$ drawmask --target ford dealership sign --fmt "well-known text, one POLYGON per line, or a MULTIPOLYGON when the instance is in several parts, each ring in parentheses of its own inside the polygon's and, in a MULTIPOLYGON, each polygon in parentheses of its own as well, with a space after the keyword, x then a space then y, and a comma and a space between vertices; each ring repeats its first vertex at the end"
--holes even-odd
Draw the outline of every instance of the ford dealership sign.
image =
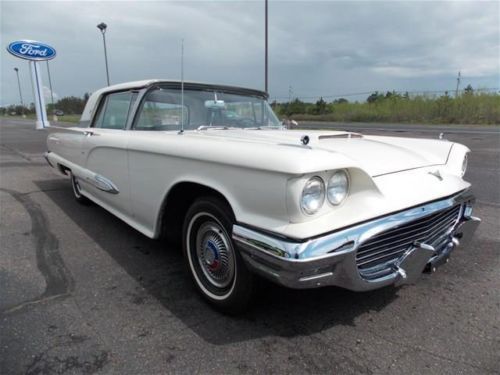
POLYGON ((56 57, 56 50, 47 44, 31 40, 21 40, 19 41, 14 41, 7 46, 7 51, 16 57, 28 60, 31 75, 34 98, 34 102, 36 114, 36 129, 43 129, 50 126, 47 116, 43 91, 43 86, 40 68, 40 62, 50 60, 56 57))
POLYGON ((7 48, 8 52, 17 57, 29 60, 40 61, 53 59, 56 55, 56 50, 52 47, 46 44, 34 41, 26 40, 16 41, 9 44, 7 48))

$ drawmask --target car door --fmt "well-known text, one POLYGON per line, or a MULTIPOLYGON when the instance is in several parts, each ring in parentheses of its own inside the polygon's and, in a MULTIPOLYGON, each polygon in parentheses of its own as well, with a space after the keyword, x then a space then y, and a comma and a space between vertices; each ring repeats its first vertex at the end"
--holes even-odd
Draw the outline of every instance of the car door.
POLYGON ((106 94, 101 100, 98 111, 82 143, 82 157, 85 161, 85 167, 89 173, 90 178, 86 180, 85 191, 93 197, 100 204, 120 217, 130 216, 130 195, 127 148, 129 133, 126 129, 129 113, 137 94, 130 91, 106 94))
POLYGON ((186 123, 189 116, 186 105, 181 107, 179 91, 173 91, 156 88, 145 94, 138 109, 128 145, 130 180, 131 208, 136 222, 142 227, 151 230, 155 228, 157 215, 165 195, 167 188, 172 181, 175 171, 170 162, 171 158, 167 156, 169 143, 178 136, 181 119, 186 123), (163 152, 158 152, 159 148, 163 152))
POLYGON ((47 147, 49 152, 52 152, 67 162, 63 163, 71 169, 73 168, 77 169, 83 166, 83 163, 81 151, 82 144, 87 134, 87 129, 75 127, 67 128, 54 126, 47 128, 50 133, 47 139, 47 147))

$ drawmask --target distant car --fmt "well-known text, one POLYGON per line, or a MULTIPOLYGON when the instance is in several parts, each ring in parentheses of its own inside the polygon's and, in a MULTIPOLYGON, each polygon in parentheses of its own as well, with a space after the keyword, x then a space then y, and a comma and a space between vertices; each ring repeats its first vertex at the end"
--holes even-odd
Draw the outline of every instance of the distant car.
POLYGON ((197 289, 213 306, 233 313, 243 310, 249 302, 256 273, 290 288, 313 288, 330 285, 361 291, 414 282, 424 270, 432 271, 447 260, 452 250, 470 239, 480 221, 472 215, 473 197, 463 176, 467 167, 468 147, 441 139, 418 139, 364 135, 343 131, 287 130, 272 112, 265 93, 251 89, 196 83, 181 83, 174 81, 151 80, 117 85, 99 90, 90 97, 81 118, 80 128, 49 128, 47 162, 58 171, 70 177, 74 196, 79 203, 94 201, 148 237, 157 238, 163 235, 182 240, 186 261, 197 289))
POLYGON ((59 116, 64 116, 64 112, 61 110, 54 110, 54 115, 59 116))

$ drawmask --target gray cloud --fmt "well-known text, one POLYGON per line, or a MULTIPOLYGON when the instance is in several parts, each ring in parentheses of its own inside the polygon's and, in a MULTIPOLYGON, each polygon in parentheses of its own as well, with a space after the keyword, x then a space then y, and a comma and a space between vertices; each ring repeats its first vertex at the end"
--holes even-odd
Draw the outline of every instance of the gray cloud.
MULTIPOLYGON (((297 96, 312 96, 386 89, 407 90, 433 90, 454 88, 457 71, 461 70, 465 84, 486 87, 500 87, 499 58, 500 48, 499 2, 470 2, 284 2, 271 0, 269 19, 270 53, 270 97, 287 97, 290 84, 297 96)), ((101 37, 95 25, 104 20, 109 26, 107 35, 111 78, 113 83, 149 78, 180 78, 180 42, 185 39, 185 79, 263 88, 263 1, 172 2, 0 2, 2 43, 1 62, 1 104, 18 102, 17 84, 13 68, 19 66, 24 96, 30 101, 31 95, 28 64, 8 54, 4 49, 10 41, 25 38, 47 42, 57 49, 58 55, 50 64, 54 89, 60 96, 79 95, 106 85, 101 37)))

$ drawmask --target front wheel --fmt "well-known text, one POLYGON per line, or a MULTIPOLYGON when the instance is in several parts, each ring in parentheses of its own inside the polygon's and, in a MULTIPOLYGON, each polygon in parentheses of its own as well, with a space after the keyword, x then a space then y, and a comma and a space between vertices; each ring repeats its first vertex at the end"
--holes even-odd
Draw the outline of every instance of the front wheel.
POLYGON ((70 177, 71 183, 74 197, 77 202, 83 205, 88 205, 92 202, 89 199, 81 194, 81 188, 77 177, 72 173, 71 172, 70 177))
POLYGON ((189 209, 184 222, 183 239, 183 248, 191 275, 198 290, 213 306, 222 311, 235 314, 244 311, 251 300, 253 287, 253 276, 244 263, 231 238, 232 228, 234 221, 233 214, 226 203, 216 198, 208 197, 196 200, 189 209))

